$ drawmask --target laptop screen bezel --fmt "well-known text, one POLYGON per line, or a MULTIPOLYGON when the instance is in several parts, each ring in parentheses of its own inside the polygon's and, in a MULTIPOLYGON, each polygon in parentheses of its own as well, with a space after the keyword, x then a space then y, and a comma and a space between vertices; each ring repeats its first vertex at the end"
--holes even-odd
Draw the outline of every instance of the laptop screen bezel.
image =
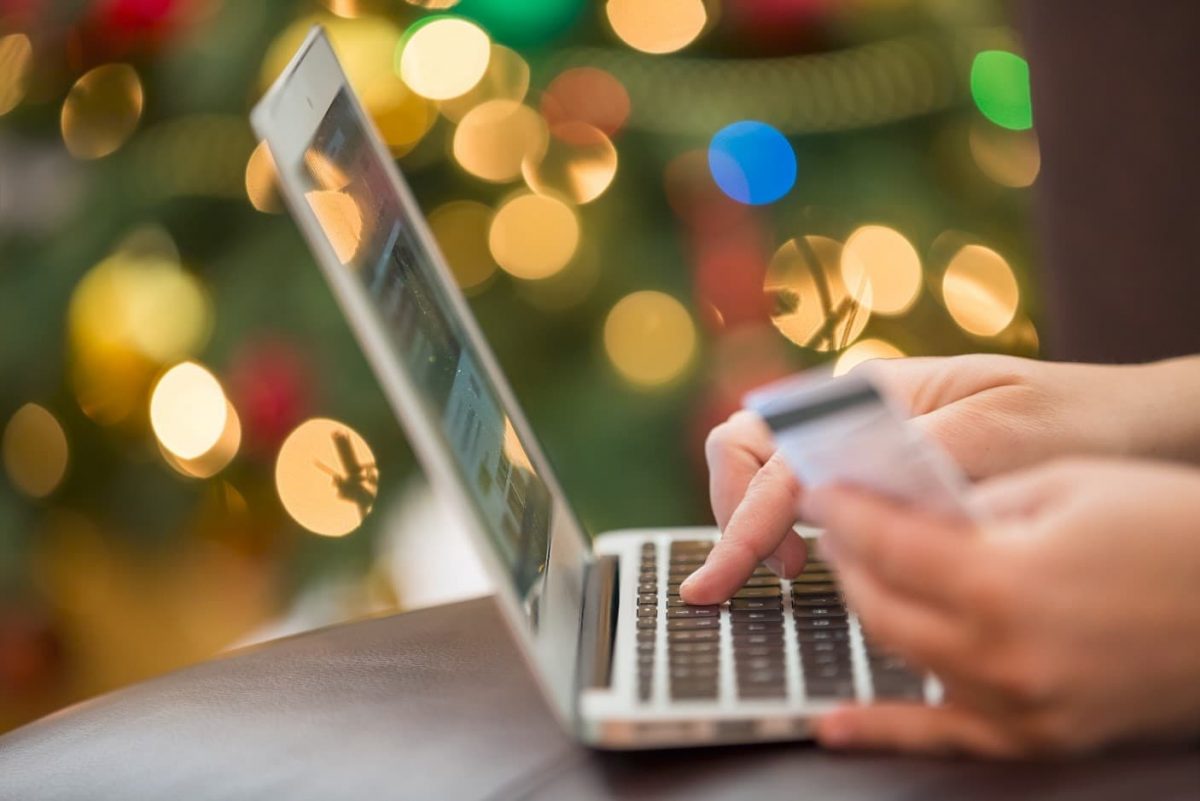
POLYGON ((496 587, 497 598, 556 713, 566 725, 575 726, 578 656, 586 568, 591 559, 590 545, 533 433, 427 226, 411 191, 347 80, 323 30, 318 26, 311 32, 295 58, 254 110, 251 121, 259 137, 266 142, 276 163, 281 193, 340 305, 434 489, 470 533, 476 549, 496 587), (515 592, 509 570, 496 553, 449 448, 419 396, 388 333, 381 314, 358 279, 340 262, 309 204, 305 200, 304 155, 335 98, 344 90, 376 156, 382 161, 419 245, 425 250, 439 286, 467 344, 479 358, 481 372, 491 382, 538 475, 542 477, 551 495, 549 546, 537 610, 532 615, 515 592))

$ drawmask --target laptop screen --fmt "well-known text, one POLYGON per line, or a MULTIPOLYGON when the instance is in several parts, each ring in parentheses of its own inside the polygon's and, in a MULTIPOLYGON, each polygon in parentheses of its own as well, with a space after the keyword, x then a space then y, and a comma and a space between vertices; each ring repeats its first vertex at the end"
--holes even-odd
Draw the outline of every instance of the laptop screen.
POLYGON ((387 173, 343 88, 335 97, 304 154, 304 195, 339 261, 360 280, 402 359, 430 419, 439 421, 438 429, 496 551, 508 571, 519 597, 528 600, 546 567, 552 498, 542 478, 537 474, 469 340, 465 335, 441 284, 430 254, 415 234, 387 173))

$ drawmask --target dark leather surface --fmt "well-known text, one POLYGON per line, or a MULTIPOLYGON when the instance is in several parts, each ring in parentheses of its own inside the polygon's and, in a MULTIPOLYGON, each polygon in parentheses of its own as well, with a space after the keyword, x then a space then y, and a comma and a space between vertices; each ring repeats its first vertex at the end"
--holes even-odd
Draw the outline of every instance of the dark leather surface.
POLYGON ((1121 755, 1071 763, 1018 765, 831 755, 802 744, 631 754, 599 754, 572 744, 552 720, 491 601, 481 600, 334 627, 242 651, 71 708, 0 738, 0 800, 159 801, 353 799, 761 799, 920 799, 966 798, 1141 799, 1165 801, 1200 798, 1200 753, 1183 750, 1121 755))

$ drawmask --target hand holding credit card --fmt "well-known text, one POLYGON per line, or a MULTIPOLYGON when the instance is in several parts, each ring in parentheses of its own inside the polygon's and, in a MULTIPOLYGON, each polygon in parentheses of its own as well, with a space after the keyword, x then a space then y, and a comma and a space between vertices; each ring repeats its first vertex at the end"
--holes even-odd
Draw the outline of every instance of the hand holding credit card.
POLYGON ((758 414, 767 424, 785 461, 804 486, 814 487, 835 482, 856 485, 906 503, 948 516, 972 517, 966 498, 967 480, 964 473, 943 450, 909 421, 905 412, 892 403, 879 383, 872 379, 869 369, 860 369, 838 379, 810 372, 759 389, 746 396, 744 406, 758 414))

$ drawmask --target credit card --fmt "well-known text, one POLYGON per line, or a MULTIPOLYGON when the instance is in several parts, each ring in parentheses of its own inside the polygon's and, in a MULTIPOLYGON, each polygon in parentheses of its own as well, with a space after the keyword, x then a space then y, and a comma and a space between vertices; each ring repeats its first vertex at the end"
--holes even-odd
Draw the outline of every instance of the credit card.
POLYGON ((744 406, 759 415, 770 429, 780 453, 804 486, 813 487, 834 483, 856 485, 904 503, 948 516, 973 518, 967 500, 968 479, 950 455, 908 420, 907 411, 890 400, 884 387, 871 377, 869 367, 863 367, 837 379, 822 371, 811 371, 758 389, 745 396, 744 406))

